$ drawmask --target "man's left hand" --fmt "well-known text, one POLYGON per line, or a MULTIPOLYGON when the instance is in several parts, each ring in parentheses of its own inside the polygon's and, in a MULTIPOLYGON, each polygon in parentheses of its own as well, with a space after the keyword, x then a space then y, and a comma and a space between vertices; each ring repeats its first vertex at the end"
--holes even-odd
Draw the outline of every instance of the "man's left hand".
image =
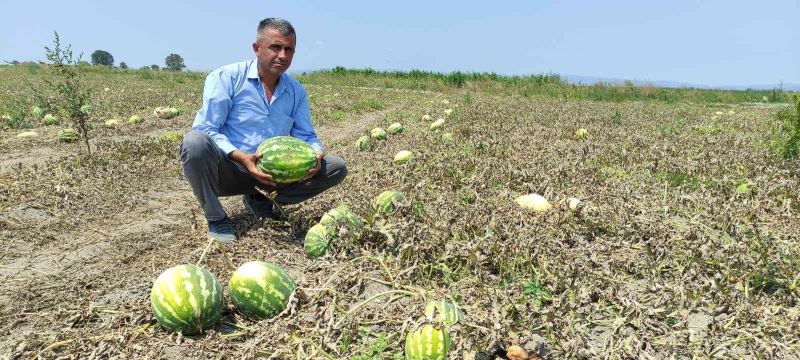
POLYGON ((315 166, 310 169, 309 170, 307 174, 300 180, 298 181, 302 182, 306 181, 314 177, 319 171, 321 167, 321 161, 324 156, 324 153, 317 153, 317 162, 315 166))

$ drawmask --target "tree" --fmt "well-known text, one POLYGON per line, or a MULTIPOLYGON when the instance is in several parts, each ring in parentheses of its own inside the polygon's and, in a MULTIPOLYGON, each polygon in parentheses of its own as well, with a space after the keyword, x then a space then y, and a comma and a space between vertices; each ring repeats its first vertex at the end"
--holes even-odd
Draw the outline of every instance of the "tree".
POLYGON ((150 69, 155 70, 159 70, 159 66, 154 64, 150 66, 150 69))
POLYGON ((169 54, 165 59, 166 68, 170 70, 180 71, 187 66, 184 63, 184 59, 180 55, 176 54, 169 54))
POLYGON ((45 83, 59 95, 62 111, 67 115, 82 137, 87 148, 87 152, 91 157, 91 150, 89 142, 89 131, 90 125, 88 115, 90 111, 86 106, 90 98, 90 92, 83 79, 85 70, 76 66, 81 60, 81 55, 74 59, 70 44, 65 48, 61 48, 60 37, 55 31, 54 48, 45 47, 47 58, 53 63, 49 68, 52 74, 49 78, 45 79, 45 83))
POLYGON ((91 55, 91 63, 94 65, 98 65, 113 66, 114 60, 113 56, 108 52, 104 50, 95 50, 91 55))
POLYGON ((124 62, 120 62, 119 67, 121 69, 128 69, 128 67, 126 63, 124 62))

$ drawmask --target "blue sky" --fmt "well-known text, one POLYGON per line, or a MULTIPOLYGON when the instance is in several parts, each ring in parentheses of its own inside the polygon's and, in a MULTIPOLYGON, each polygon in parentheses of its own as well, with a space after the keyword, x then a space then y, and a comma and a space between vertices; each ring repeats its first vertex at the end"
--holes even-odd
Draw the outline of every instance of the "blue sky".
POLYGON ((107 50, 115 57, 115 65, 122 61, 133 67, 154 64, 163 66, 166 54, 180 53, 190 70, 207 70, 252 57, 252 46, 258 21, 265 17, 284 17, 293 23, 298 33, 298 47, 291 70, 296 71, 344 66, 350 68, 371 67, 376 69, 450 71, 483 71, 511 74, 552 73, 627 79, 669 81, 719 86, 753 84, 800 83, 800 0, 750 1, 520 1, 444 2, 411 0, 386 2, 368 1, 148 1, 0 1, 0 60, 45 60, 43 46, 51 44, 53 29, 87 59, 95 49, 107 50))

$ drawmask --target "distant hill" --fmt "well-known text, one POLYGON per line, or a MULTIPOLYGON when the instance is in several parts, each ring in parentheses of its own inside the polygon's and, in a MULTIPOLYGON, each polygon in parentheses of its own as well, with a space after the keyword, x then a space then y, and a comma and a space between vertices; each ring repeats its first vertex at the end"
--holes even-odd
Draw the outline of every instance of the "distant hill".
MULTIPOLYGON (((748 89, 759 90, 769 90, 777 88, 781 88, 788 91, 800 91, 800 84, 789 83, 779 84, 742 85, 722 86, 715 86, 702 84, 664 81, 631 80, 634 85, 640 86, 649 84, 657 87, 678 88, 694 88, 711 89, 734 90, 744 90, 748 89)), ((618 84, 623 84, 627 79, 608 78, 576 75, 562 75, 562 79, 565 79, 568 83, 589 85, 597 83, 618 84)))

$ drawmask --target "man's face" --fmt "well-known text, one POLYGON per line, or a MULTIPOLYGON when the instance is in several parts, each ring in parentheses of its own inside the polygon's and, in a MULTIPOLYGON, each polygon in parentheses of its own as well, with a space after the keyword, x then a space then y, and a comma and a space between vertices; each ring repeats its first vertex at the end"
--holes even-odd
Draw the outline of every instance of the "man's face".
POLYGON ((281 35, 277 30, 266 28, 262 33, 262 38, 253 44, 253 48, 258 60, 258 65, 261 70, 266 72, 271 75, 279 76, 287 70, 291 64, 295 50, 296 42, 296 36, 292 35, 288 36, 281 35))

